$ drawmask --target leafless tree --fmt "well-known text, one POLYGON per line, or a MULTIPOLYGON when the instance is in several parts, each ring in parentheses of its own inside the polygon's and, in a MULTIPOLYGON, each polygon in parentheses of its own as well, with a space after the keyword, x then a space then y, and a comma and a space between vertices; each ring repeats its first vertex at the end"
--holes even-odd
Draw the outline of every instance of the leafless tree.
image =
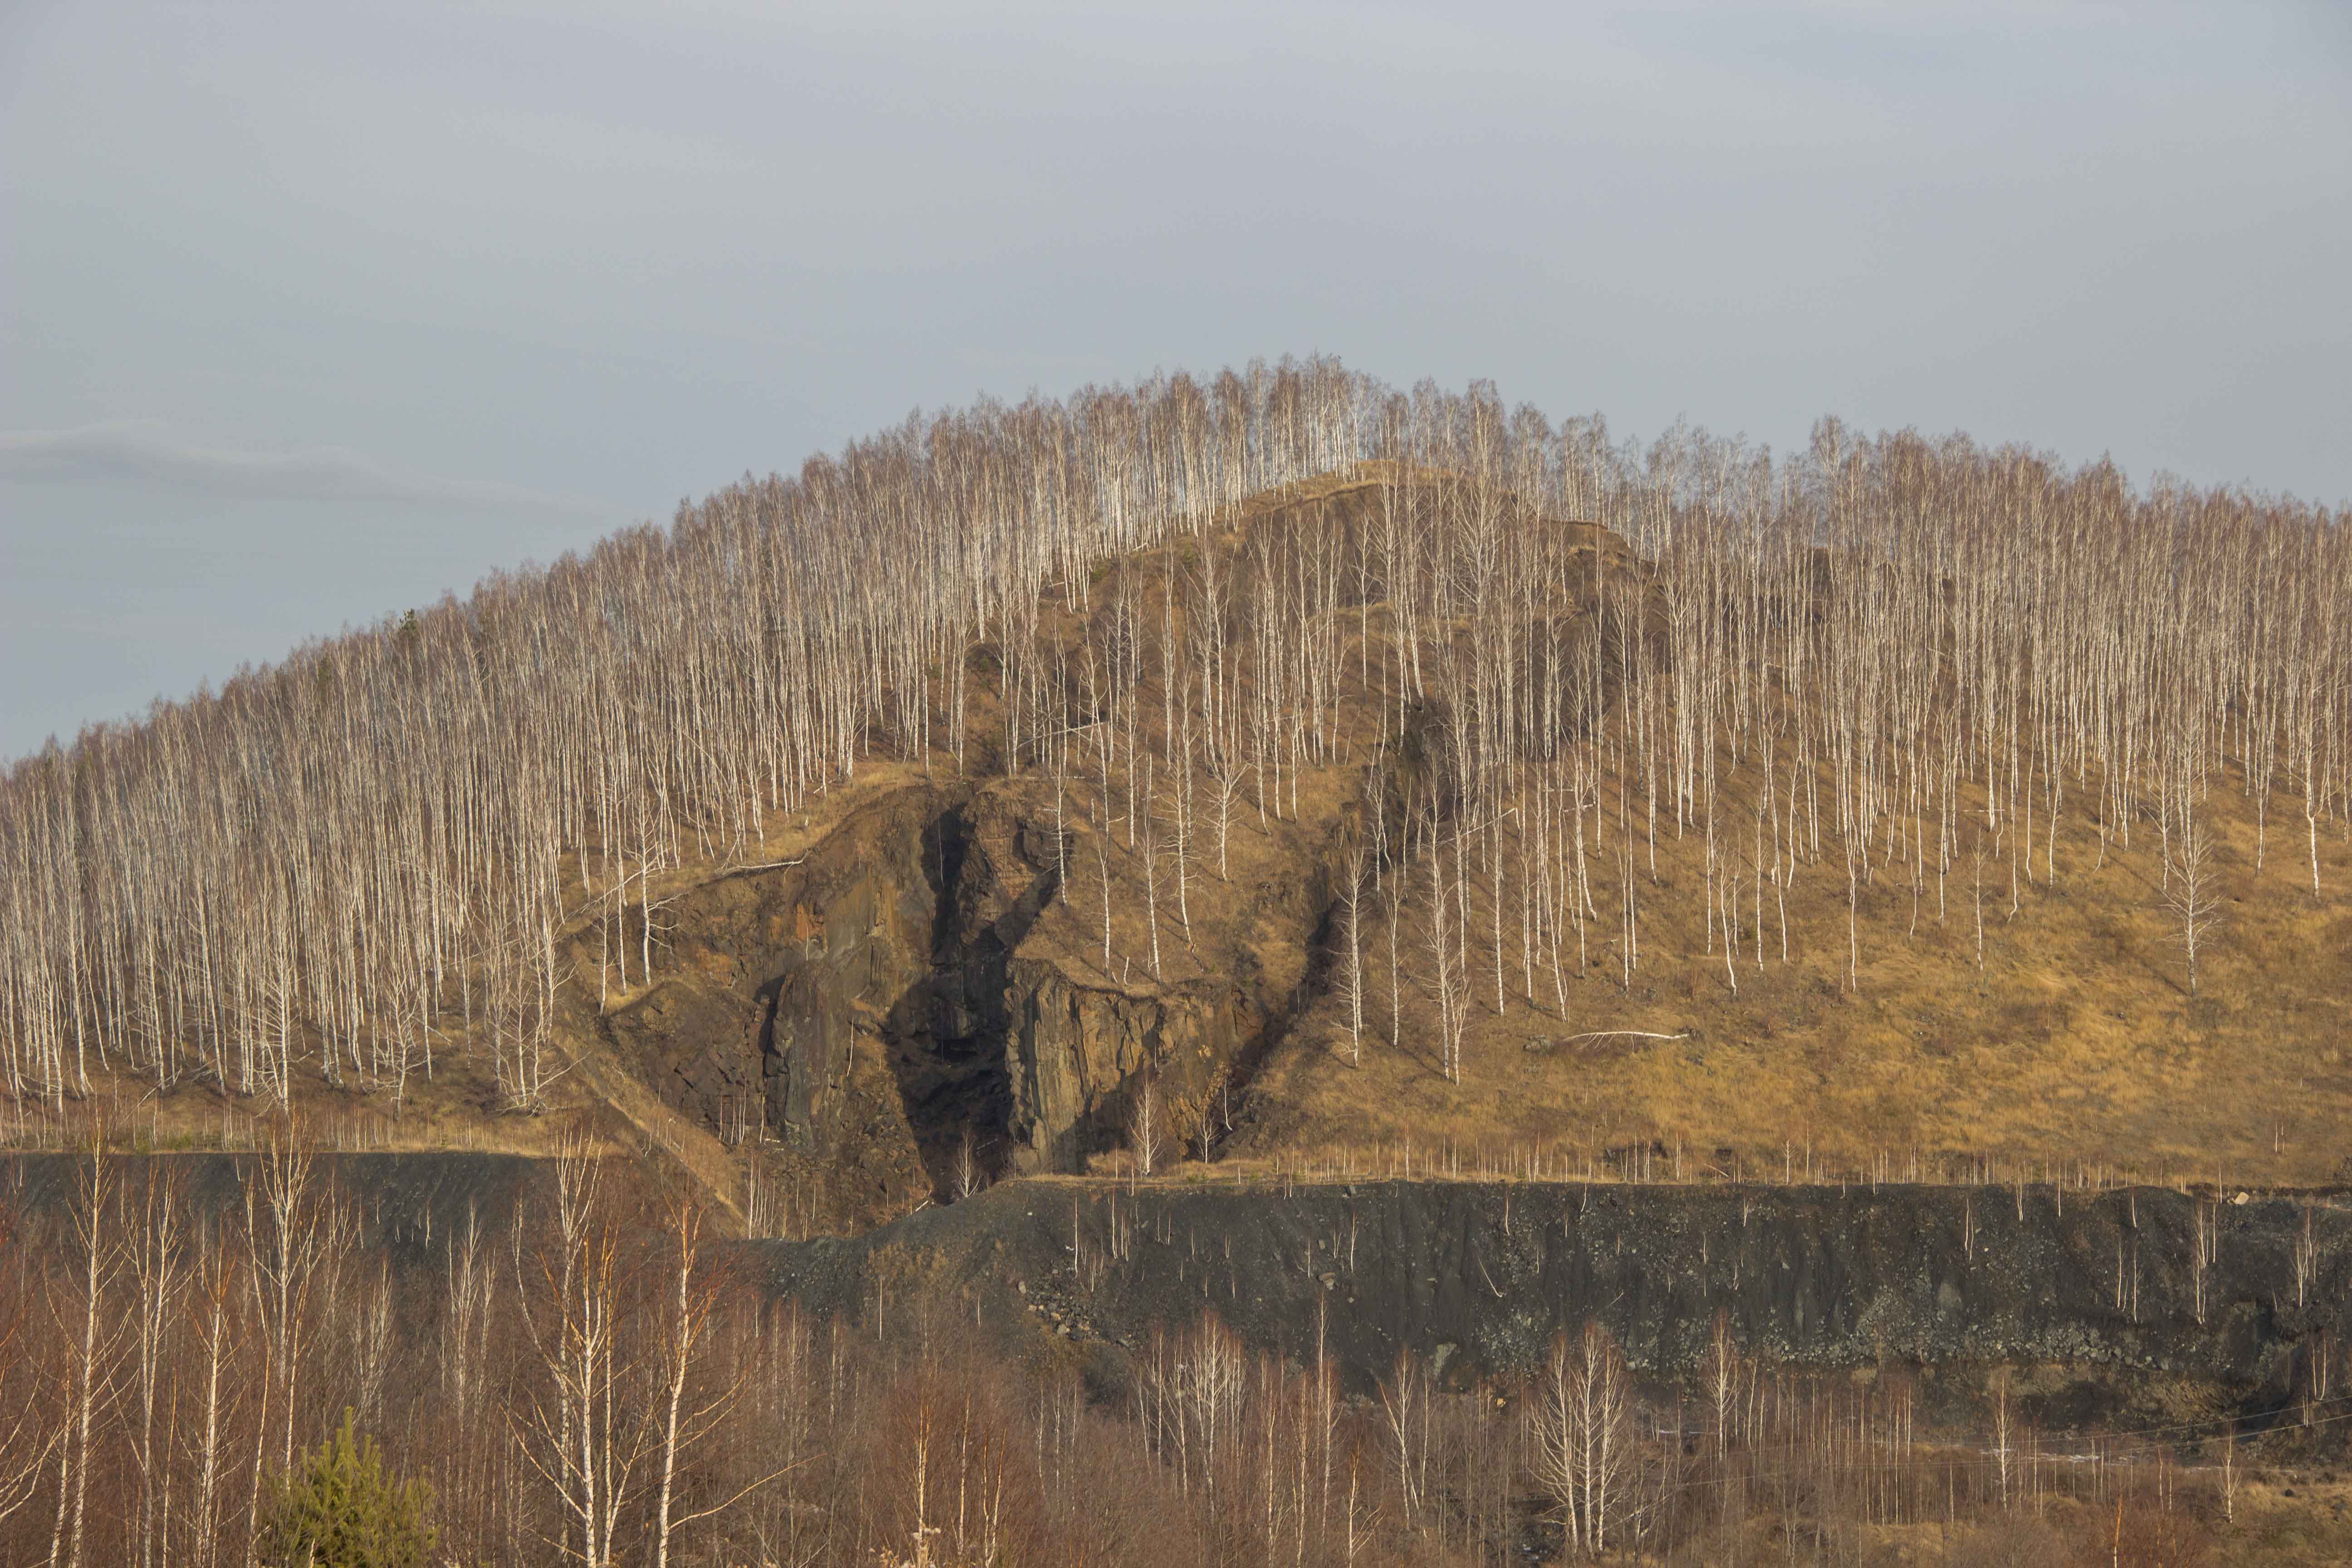
POLYGON ((1129 1145, 1137 1174, 1146 1178, 1153 1174, 1163 1136, 1156 1070, 1147 1065, 1139 1076, 1129 1117, 1129 1145))
POLYGON ((2168 874, 2161 895, 2175 921, 2174 940, 2184 954, 2191 995, 2197 994, 2199 955, 2220 918, 2221 900, 2211 844, 2204 826, 2191 815, 2174 842, 2168 862, 2168 874))
POLYGON ((1622 1360, 1612 1336, 1597 1322, 1588 1321, 1578 1336, 1556 1335, 1539 1390, 1535 1415, 1539 1477, 1558 1512, 1572 1550, 1596 1558, 1608 1551, 1612 1526, 1623 1532, 1623 1510, 1633 1479, 1633 1400, 1622 1360))
POLYGON ((2239 893, 2270 897, 2267 826, 2289 795, 2305 817, 2311 899, 2326 890, 2322 840, 2352 815, 2352 542, 2340 510, 2163 479, 2136 488, 2110 465, 1824 422, 1790 455, 1678 426, 1645 446, 1504 404, 1490 384, 1397 391, 1319 357, 935 414, 719 493, 564 560, 290 652, 213 690, 18 760, 0 773, 0 1096, 51 1113, 131 1079, 290 1107, 304 1079, 404 1107, 460 1055, 520 1114, 559 1100, 569 1019, 636 1000, 665 976, 679 896, 700 878, 762 861, 771 832, 886 757, 923 770, 1034 772, 1063 893, 1092 846, 1104 974, 1123 982, 1120 928, 1163 984, 1162 903, 1195 952, 1195 868, 1234 879, 1234 811, 1273 834, 1366 769, 1379 779, 1366 870, 1342 916, 1350 1058, 1360 1057, 1365 953, 1388 958, 1389 1031, 1402 1044, 1405 989, 1433 1000, 1445 1075, 1517 994, 1566 1014, 1595 968, 1625 991, 1687 931, 1735 988, 1769 956, 1807 963, 1791 901, 1843 901, 1848 986, 1883 936, 1912 938, 1966 857, 1979 971, 1985 882, 2008 870, 2009 909, 2080 872, 2066 853, 2144 857, 2197 986, 2219 904, 2183 858, 2235 826, 2217 803, 2241 796, 2255 879, 2239 893), (1665 877, 1658 840, 1687 837, 1692 875, 1665 877))
POLYGON ((1360 914, 1368 855, 1361 844, 1352 845, 1341 855, 1339 900, 1342 937, 1345 946, 1339 985, 1348 1007, 1351 1065, 1360 1065, 1364 987, 1360 914))

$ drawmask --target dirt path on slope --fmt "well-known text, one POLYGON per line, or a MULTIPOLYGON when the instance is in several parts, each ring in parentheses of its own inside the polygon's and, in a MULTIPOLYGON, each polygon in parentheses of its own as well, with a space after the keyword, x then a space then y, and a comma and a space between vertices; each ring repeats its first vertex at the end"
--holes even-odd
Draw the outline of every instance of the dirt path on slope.
POLYGON ((717 1138, 663 1104, 652 1090, 618 1061, 599 1039, 577 1037, 559 1042, 579 1087, 622 1116, 640 1135, 648 1155, 665 1160, 709 1199, 729 1235, 741 1237, 749 1226, 739 1197, 741 1177, 735 1162, 717 1138))

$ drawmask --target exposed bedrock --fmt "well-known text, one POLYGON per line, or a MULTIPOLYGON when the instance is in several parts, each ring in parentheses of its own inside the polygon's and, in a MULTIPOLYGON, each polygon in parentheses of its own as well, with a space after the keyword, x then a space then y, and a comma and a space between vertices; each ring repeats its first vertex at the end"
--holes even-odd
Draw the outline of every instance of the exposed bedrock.
POLYGON ((1722 1188, 1383 1183, 1275 1191, 1020 1182, 850 1241, 753 1243, 772 1287, 821 1310, 864 1311, 877 1285, 992 1303, 997 1319, 1092 1342, 1109 1365, 1147 1344, 1154 1325, 1184 1326, 1213 1310, 1253 1345, 1310 1360, 1319 1342, 1361 1390, 1411 1351, 1455 1388, 1533 1368, 1555 1334, 1596 1318, 1619 1337, 1636 1373, 1662 1384, 1697 1377, 1720 1311, 1744 1353, 1773 1367, 1920 1372, 1930 1400, 1963 1413, 2000 1367, 2032 1419, 2058 1426, 2222 1406, 2253 1416, 2340 1391, 2326 1363, 2352 1288, 2352 1217, 2332 1196, 2215 1201, 2165 1189, 2062 1195, 2050 1188, 1722 1188))
MULTIPOLYGON (((438 1152, 320 1153, 303 1157, 300 1201, 309 1214, 331 1200, 355 1223, 354 1240, 380 1248, 396 1274, 440 1275, 453 1241, 471 1231, 478 1241, 496 1243, 519 1214, 553 1203, 554 1168, 551 1162, 519 1155, 438 1152)), ((45 1247, 68 1256, 76 1245, 64 1231, 65 1216, 85 1203, 94 1175, 113 1205, 109 1223, 132 1224, 143 1206, 150 1177, 162 1178, 193 1214, 243 1225, 270 1205, 267 1155, 203 1152, 139 1155, 108 1154, 96 1166, 86 1153, 0 1152, 0 1244, 26 1240, 36 1256, 45 1247)))
MULTIPOLYGON (((1423 1182, 1250 1188, 1043 1178, 1013 1181, 850 1239, 724 1244, 767 1289, 819 1312, 911 1321, 928 1300, 955 1321, 992 1323, 1013 1350, 1048 1336, 1077 1351, 1103 1393, 1116 1393, 1158 1329, 1184 1330, 1213 1311, 1250 1346, 1305 1362, 1326 1352, 1362 1394, 1409 1354, 1455 1392, 1538 1366, 1552 1337, 1596 1319, 1619 1338, 1636 1373, 1662 1394, 1702 1378, 1718 1314, 1742 1353, 1768 1370, 1916 1377, 1928 1419, 1972 1421, 2001 1372, 2021 1417, 2047 1427, 2152 1427, 2230 1415, 2292 1423, 2315 1400, 2326 1431, 2346 1396, 2340 1344, 2352 1302, 2352 1194, 2226 1197, 2150 1187, 2091 1194, 2033 1187, 1740 1188, 1423 1182)), ((392 1153, 319 1156, 307 1204, 335 1199, 401 1274, 437 1289, 453 1241, 476 1226, 491 1247, 518 1211, 552 1202, 551 1164, 508 1155, 392 1153)), ((69 1247, 60 1226, 91 1170, 87 1156, 23 1154, 0 1160, 0 1213, 19 1242, 69 1247)), ((196 1153, 105 1159, 110 1192, 137 1195, 149 1171, 166 1172, 198 1212, 241 1215, 263 1173, 259 1157, 196 1153)))
MULTIPOLYGON (((732 1142, 765 1130, 831 1192, 836 1219, 868 1220, 904 1211, 914 1195, 955 1191, 968 1143, 975 1168, 988 1173, 1069 1171, 1120 1140, 1148 1084, 1166 1149, 1199 1138, 1218 1089, 1261 1050, 1297 998, 1296 982, 1280 993, 1234 938, 1202 931, 1202 978, 1163 985, 1110 981, 1089 953, 1055 941, 1037 930, 1076 852, 1021 781, 981 785, 908 785, 866 804, 793 864, 737 873, 694 889, 675 900, 654 985, 602 1018, 605 1037, 670 1107, 732 1142)), ((1306 946, 1323 915, 1314 877, 1253 908, 1306 946)))
POLYGON ((1076 1171, 1087 1154, 1118 1138, 1150 1076, 1168 1145, 1192 1139, 1215 1113, 1213 1098, 1266 1018, 1244 991, 1230 986, 1207 986, 1140 996, 1073 983, 1051 962, 1018 963, 1008 995, 1014 1009, 1007 1060, 1013 1103, 1013 1169, 1027 1172, 1076 1171))

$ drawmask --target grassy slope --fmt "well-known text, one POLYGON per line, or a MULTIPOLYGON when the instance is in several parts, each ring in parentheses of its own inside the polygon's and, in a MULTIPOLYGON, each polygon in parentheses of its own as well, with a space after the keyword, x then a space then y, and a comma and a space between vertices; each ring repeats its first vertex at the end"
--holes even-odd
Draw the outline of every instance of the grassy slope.
MULTIPOLYGON (((1859 987, 1846 985, 1847 924, 1843 859, 1825 835, 1823 864, 1801 866, 1787 894, 1788 961, 1780 959, 1780 913, 1768 887, 1759 964, 1752 887, 1744 896, 1737 994, 1703 920, 1704 835, 1659 819, 1654 879, 1642 843, 1640 963, 1629 991, 1616 970, 1612 873, 1597 862, 1585 976, 1570 972, 1564 1016, 1546 972, 1529 988, 1521 969, 1517 874, 1506 884, 1506 1005, 1497 1015, 1484 884, 1473 886, 1475 1012, 1459 1084, 1442 1077, 1417 900, 1407 902, 1402 1029, 1390 1040, 1385 920, 1368 900, 1366 1034, 1360 1067, 1349 1066, 1344 1005, 1326 994, 1264 1066, 1253 1091, 1258 1114, 1234 1148, 1242 1155, 1373 1157, 1381 1145, 1589 1149, 1654 1138, 1706 1159, 1726 1149, 1749 1173, 1801 1167, 1808 1144, 1822 1168, 1945 1174, 1972 1156, 2262 1183, 2316 1183, 2336 1177, 2352 1152, 2352 844, 2322 824, 2316 900, 2300 810, 2274 798, 2258 871, 2255 816, 2231 773, 2206 803, 2221 878, 2223 918, 2203 953, 2195 997, 2157 882, 2162 866, 2150 821, 2101 844, 2091 792, 2068 780, 2052 869, 2038 802, 2031 870, 2020 862, 2013 913, 2007 845, 1983 867, 1983 963, 1979 967, 1969 861, 1957 858, 1939 891, 1931 851, 1915 917, 1907 841, 1861 892, 1859 987), (1688 1036, 1675 1042, 1566 1037, 1619 1029, 1688 1036)), ((1371 722, 1362 720, 1349 761, 1303 775, 1296 820, 1261 825, 1251 796, 1236 804, 1230 886, 1202 867, 1192 882, 1195 921, 1234 930, 1270 878, 1305 872, 1297 858, 1356 795, 1371 722)), ((1027 946, 1058 952, 1071 972, 1099 968, 1098 929, 1081 902, 1041 924, 1027 946)), ((1141 952, 1139 872, 1118 860, 1117 953, 1141 952)), ((1260 929, 1247 936, 1270 971, 1300 969, 1299 933, 1260 929)), ((1753 763, 1734 771, 1724 757, 1726 819, 1757 794, 1753 763)), ((1162 915, 1171 979, 1191 968, 1162 915)), ((1345 699, 1362 716, 1377 705, 1352 679, 1345 699)), ((1324 483, 1314 499, 1344 498, 1352 486, 1324 483)), ((1073 900, 1097 896, 1074 867, 1073 900)), ((1377 668, 1381 616, 1368 614, 1377 668)), ((998 722, 982 700, 975 726, 998 722)))
MULTIPOLYGON (((1788 898, 1790 962, 1780 961, 1778 910, 1768 894, 1759 967, 1748 900, 1737 994, 1700 921, 1701 837, 1660 819, 1654 881, 1643 845, 1641 964, 1628 991, 1615 968, 1613 872, 1597 860, 1586 974, 1576 978, 1572 942, 1564 1016, 1541 973, 1530 1004, 1519 968, 1517 888, 1506 888, 1506 1007, 1496 1015, 1485 910, 1474 907, 1475 1003, 1459 1084, 1440 1076, 1417 899, 1407 906, 1402 1018, 1391 1043, 1384 926, 1377 900, 1367 903, 1367 1028, 1360 1067, 1349 1065, 1343 1006, 1326 994, 1262 1067, 1238 1155, 1376 1157, 1382 1146, 1583 1150, 1656 1138, 1703 1159, 1727 1148, 1749 1173, 1780 1172, 1791 1146, 1858 1171, 1883 1154, 1901 1176, 1914 1150, 2281 1183, 2327 1180, 2352 1152, 2346 1020, 2352 1016, 2352 846, 2322 829, 2322 897, 2313 899, 2300 812, 2274 804, 2265 865, 2256 872, 2253 816, 2233 785, 2215 791, 2209 814, 2220 842, 2226 910, 2193 999, 2153 880, 2158 862, 2147 823, 2105 854, 2071 785, 2052 879, 2038 848, 2012 915, 2006 858, 1985 868, 1985 965, 1977 964, 1968 863, 1953 867, 1939 915, 1932 864, 1914 931, 1907 867, 1883 868, 1862 896, 1860 987, 1846 988, 1843 862, 1801 867, 1788 898), (1565 1037, 1615 1028, 1687 1036, 1675 1041, 1565 1037)), ((553 1118, 498 1116, 486 1060, 449 1041, 432 1082, 414 1078, 403 1110, 299 1086, 326 1143, 546 1151, 568 1127, 585 1126, 615 1143, 665 1146, 717 1192, 740 1183, 734 1156, 642 1095, 617 1115, 592 1062, 556 1082, 553 1118)), ((1197 979, 1242 946, 1264 975, 1307 975, 1306 932, 1273 927, 1257 913, 1270 885, 1306 875, 1363 770, 1375 704, 1351 685, 1352 742, 1347 759, 1302 775, 1295 821, 1286 802, 1264 828, 1249 788, 1234 805, 1230 882, 1217 878, 1202 799, 1190 889, 1201 952, 1185 950, 1163 868, 1161 944, 1167 983, 1197 979)), ((763 839, 657 878, 658 899, 738 865, 790 859, 866 800, 924 776, 919 766, 873 759, 854 781, 762 825, 763 839)), ((1052 906, 1023 945, 1087 984, 1103 984, 1093 830, 1085 826, 1094 784, 1073 781, 1074 855, 1067 902, 1052 906)), ((100 1098, 119 1132, 136 1121, 160 1141, 211 1144, 262 1108, 190 1089, 162 1099, 101 1080, 100 1098)), ((1139 859, 1114 835, 1114 979, 1148 991, 1139 859)), ((586 911, 572 928, 568 1051, 592 1054, 597 937, 586 911)), ((1003 720, 988 690, 971 696, 972 771, 988 771, 1003 720)), ((1050 817, 1050 787, 1034 775, 999 784, 1038 821, 1050 817)), ((1726 783, 1726 801, 1753 798, 1752 763, 1726 783)), ((1345 499, 1355 485, 1324 482, 1307 499, 1345 499)), ((1268 498, 1251 509, 1260 517, 1295 498, 1268 498)), ((1379 656, 1381 615, 1366 616, 1379 656)))
POLYGON ((1428 966, 1408 952, 1401 1041, 1391 1043, 1384 921, 1369 931, 1368 1037, 1360 1069, 1349 1067, 1345 1010, 1327 999, 1267 1068, 1259 1092, 1275 1107, 1252 1148, 1357 1150, 1406 1138, 1472 1147, 1663 1140, 1779 1171, 1790 1142, 1859 1170, 1885 1152, 1901 1174, 1912 1151, 2072 1162, 2272 1183, 2328 1180, 2352 1150, 2352 1071, 2346 1052, 2352 990, 2352 851, 2323 832, 2320 899, 2313 899, 2299 813, 2284 838, 2278 811, 2259 873, 2252 811, 2227 789, 2211 797, 2227 917, 2204 952, 2195 997, 2159 896, 2150 825, 2100 859, 2095 827, 2075 814, 2062 818, 2054 880, 2038 857, 2011 914, 2007 859, 1985 868, 1983 968, 1978 966, 1969 865, 1949 873, 1940 916, 1932 860, 1914 929, 1907 868, 1885 869, 1861 897, 1859 988, 1844 984, 1847 939, 1843 863, 1801 867, 1788 898, 1789 961, 1780 959, 1779 912, 1768 888, 1760 965, 1747 899, 1736 993, 1702 921, 1703 839, 1660 824, 1655 880, 1639 874, 1641 962, 1628 990, 1616 965, 1613 888, 1595 885, 1603 920, 1591 926, 1588 974, 1569 980, 1564 1016, 1545 972, 1526 998, 1515 884, 1506 889, 1506 1007, 1496 1014, 1492 943, 1473 943, 1478 991, 1459 1085, 1436 1071, 1435 1003, 1414 984, 1428 966), (1604 1029, 1687 1035, 1678 1041, 1565 1037, 1604 1029))

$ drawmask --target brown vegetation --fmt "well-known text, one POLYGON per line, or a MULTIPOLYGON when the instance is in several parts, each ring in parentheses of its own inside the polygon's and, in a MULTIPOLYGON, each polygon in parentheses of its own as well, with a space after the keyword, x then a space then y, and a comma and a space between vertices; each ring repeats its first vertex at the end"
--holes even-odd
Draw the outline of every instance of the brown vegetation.
MULTIPOLYGON (((21 1215, 0 1266, 0 1559, 57 1564, 245 1563, 277 1481, 346 1423, 383 1442, 388 1488, 420 1480, 446 1559, 469 1563, 959 1564, 1498 1563, 1559 1558, 1670 1563, 2247 1563, 2326 1560, 2349 1545, 2343 1526, 2288 1490, 2333 1488, 2314 1468, 2283 1478, 2222 1419, 2091 1437, 2033 1431, 1996 1377, 1984 1434, 1966 1443, 1927 1434, 1905 1374, 1782 1372, 1744 1356, 1719 1320, 1711 1357, 1691 1386, 1638 1388, 1605 1329, 1564 1337, 1532 1379, 1490 1382, 1409 1353, 1374 1388, 1348 1391, 1333 1361, 1254 1353, 1214 1317, 1154 1333, 1120 1354, 991 1335, 907 1253, 856 1321, 814 1320, 730 1278, 696 1242, 694 1211, 632 1192, 622 1163, 570 1158, 509 1231, 473 1222, 395 1251, 371 1229, 365 1203, 291 1149, 253 1157, 242 1209, 206 1213, 185 1201, 167 1159, 126 1170, 93 1160, 64 1213, 21 1215)), ((2337 1398, 2284 1434, 2307 1450, 2343 1419, 2337 1398)))
MULTIPOLYGON (((17 1117, 132 1079, 244 1101, 294 1100, 305 1081, 465 1117, 601 1100, 732 1204, 743 1180, 713 1133, 677 1124, 609 1058, 597 1020, 660 984, 680 897, 711 877, 792 861, 862 780, 951 775, 996 781, 1054 849, 1057 897, 1025 942, 1092 987, 1142 994, 1243 962, 1291 983, 1306 1022, 1259 1061, 1245 1148, 1658 1136, 1752 1163, 1808 1142, 1860 1160, 1979 1149, 2146 1168, 2219 1163, 2249 1178, 2326 1175, 2352 1087, 2329 1026, 2347 1005, 2352 552, 2338 514, 2238 490, 2132 489, 2112 468, 1901 433, 1864 440, 1829 420, 1793 458, 1678 429, 1644 451, 1471 392, 1400 394, 1318 361, 918 422, 556 563, 336 641, 16 765, 0 786, 0 1079, 17 1117), (1332 917, 1315 933, 1252 926, 1270 879, 1328 889, 1332 917)), ((1202 1108, 1169 1105, 1151 1125, 1161 1156, 1208 1145, 1202 1108)))

